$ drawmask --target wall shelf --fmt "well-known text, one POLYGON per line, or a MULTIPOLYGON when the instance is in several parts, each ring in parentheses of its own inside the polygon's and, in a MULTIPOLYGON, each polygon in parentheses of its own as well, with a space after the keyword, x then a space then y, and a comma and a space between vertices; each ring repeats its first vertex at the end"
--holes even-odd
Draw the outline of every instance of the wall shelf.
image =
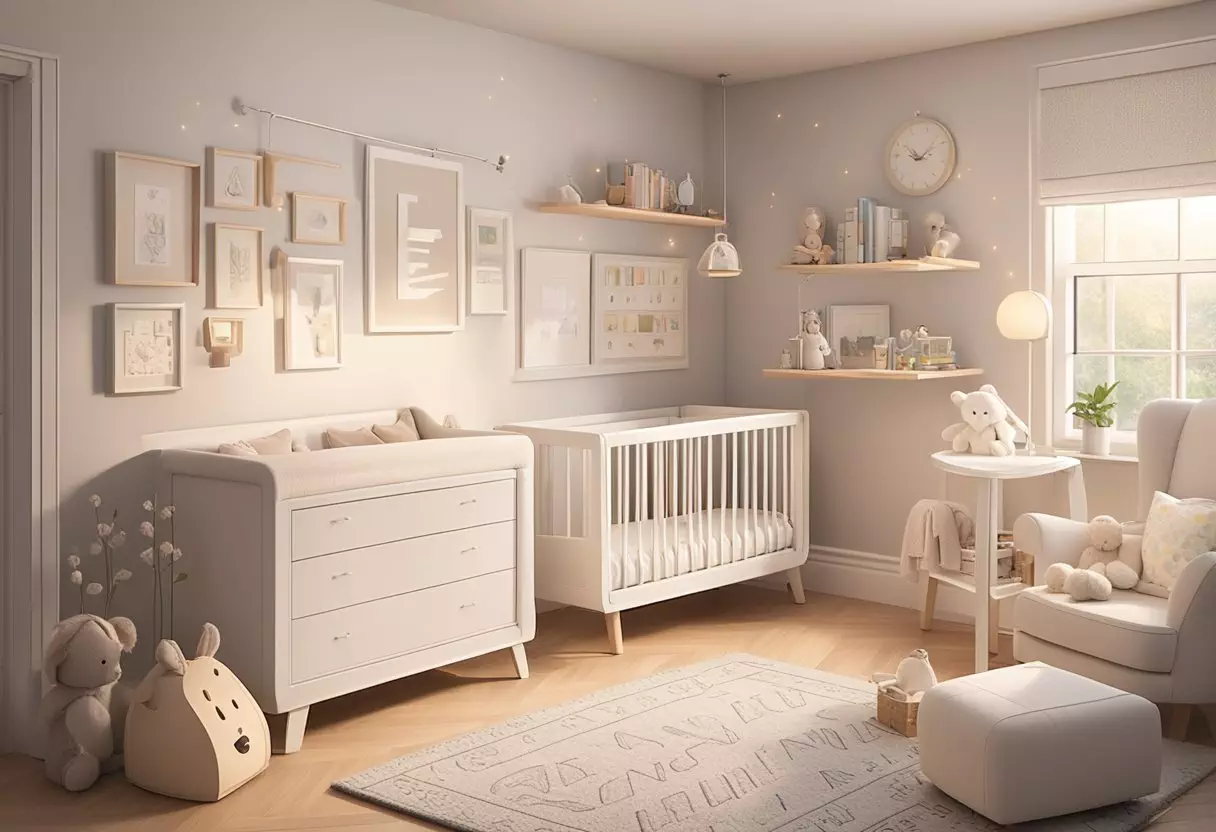
POLYGON ((982 266, 976 261, 947 258, 926 257, 918 260, 898 260, 870 263, 831 264, 825 265, 807 265, 785 264, 778 266, 778 270, 794 272, 805 275, 851 275, 903 273, 974 271, 982 266))
POLYGON ((598 203, 542 203, 537 206, 537 210, 544 213, 565 214, 617 220, 626 220, 673 225, 712 228, 724 227, 726 223, 724 219, 687 214, 681 214, 656 210, 637 209, 598 203))
POLYGON ((911 371, 868 369, 833 369, 815 370, 769 369, 762 370, 765 378, 804 380, 813 379, 844 380, 919 381, 976 376, 982 375, 984 371, 979 368, 965 368, 961 369, 937 371, 911 371))

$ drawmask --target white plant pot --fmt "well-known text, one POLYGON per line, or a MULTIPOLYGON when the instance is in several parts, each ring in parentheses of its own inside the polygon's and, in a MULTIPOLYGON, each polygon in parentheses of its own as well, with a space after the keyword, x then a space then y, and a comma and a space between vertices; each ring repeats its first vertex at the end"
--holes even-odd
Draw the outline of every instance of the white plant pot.
POLYGON ((1082 453, 1097 456, 1109 456, 1111 440, 1111 427, 1099 427, 1087 422, 1082 422, 1081 426, 1082 432, 1082 453))

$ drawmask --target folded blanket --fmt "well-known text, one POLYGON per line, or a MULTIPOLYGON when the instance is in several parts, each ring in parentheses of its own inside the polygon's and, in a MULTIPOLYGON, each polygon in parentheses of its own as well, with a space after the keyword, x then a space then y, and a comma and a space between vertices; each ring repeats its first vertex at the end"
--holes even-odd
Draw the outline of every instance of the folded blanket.
POLYGON ((962 571, 961 549, 965 546, 974 547, 975 533, 974 523, 963 505, 949 501, 927 499, 917 502, 909 514, 905 528, 901 550, 901 576, 916 582, 920 570, 935 570, 962 571))

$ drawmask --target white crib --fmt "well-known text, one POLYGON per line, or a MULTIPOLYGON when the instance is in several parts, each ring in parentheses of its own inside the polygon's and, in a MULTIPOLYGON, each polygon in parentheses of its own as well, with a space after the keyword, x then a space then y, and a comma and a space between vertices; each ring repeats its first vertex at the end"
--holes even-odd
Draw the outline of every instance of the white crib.
POLYGON ((809 433, 807 412, 687 406, 504 425, 499 429, 528 435, 535 445, 535 569, 537 598, 604 612, 613 652, 623 651, 619 611, 784 571, 796 603, 804 603, 800 569, 808 554, 809 433))

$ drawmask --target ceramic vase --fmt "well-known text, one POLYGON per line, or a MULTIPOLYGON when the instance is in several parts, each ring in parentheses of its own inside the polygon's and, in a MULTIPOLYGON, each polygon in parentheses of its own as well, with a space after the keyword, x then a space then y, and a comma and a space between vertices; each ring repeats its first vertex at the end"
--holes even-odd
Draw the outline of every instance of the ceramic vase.
POLYGON ((1108 427, 1099 427, 1083 420, 1081 428, 1082 432, 1082 453, 1097 456, 1109 456, 1110 452, 1111 434, 1112 429, 1108 427))

